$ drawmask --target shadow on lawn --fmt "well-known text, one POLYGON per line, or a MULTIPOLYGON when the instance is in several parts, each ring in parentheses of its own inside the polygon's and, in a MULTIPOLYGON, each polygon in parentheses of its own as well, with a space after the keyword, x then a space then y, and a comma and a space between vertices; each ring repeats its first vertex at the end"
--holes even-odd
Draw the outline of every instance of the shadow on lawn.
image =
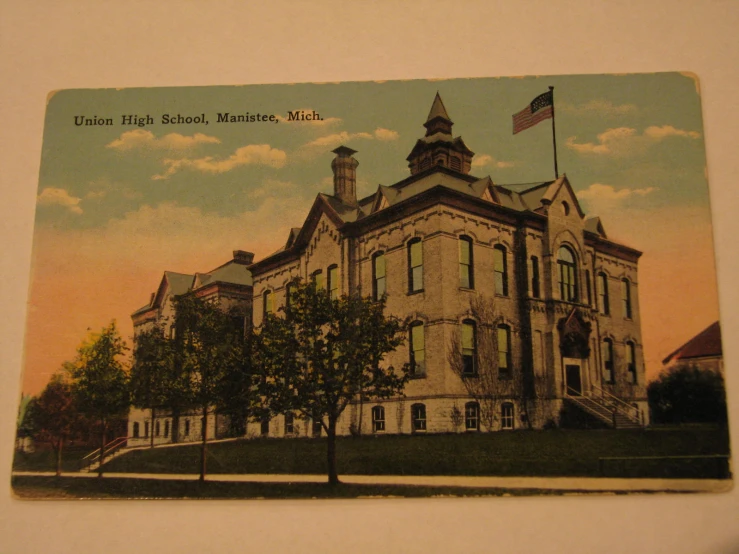
MULTIPOLYGON (((29 476, 12 476, 12 486, 16 496, 22 499, 91 499, 110 498, 127 499, 287 499, 396 497, 409 498, 437 496, 461 497, 466 496, 520 496, 559 495, 565 492, 540 489, 518 489, 467 487, 446 487, 395 485, 341 484, 334 486, 322 483, 263 483, 207 481, 203 483, 192 480, 167 480, 124 478, 101 478, 29 476)), ((572 493, 593 494, 595 491, 567 491, 572 493)))

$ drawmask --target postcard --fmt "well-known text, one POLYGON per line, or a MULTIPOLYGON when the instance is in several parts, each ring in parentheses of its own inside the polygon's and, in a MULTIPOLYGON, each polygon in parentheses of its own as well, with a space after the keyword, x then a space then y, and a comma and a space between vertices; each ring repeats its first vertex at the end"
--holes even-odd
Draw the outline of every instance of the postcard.
POLYGON ((658 73, 167 88, 62 90, 48 96, 39 181, 24 372, 11 481, 18 498, 283 498, 396 497, 726 491, 732 484, 720 325, 698 77, 692 74, 658 73))

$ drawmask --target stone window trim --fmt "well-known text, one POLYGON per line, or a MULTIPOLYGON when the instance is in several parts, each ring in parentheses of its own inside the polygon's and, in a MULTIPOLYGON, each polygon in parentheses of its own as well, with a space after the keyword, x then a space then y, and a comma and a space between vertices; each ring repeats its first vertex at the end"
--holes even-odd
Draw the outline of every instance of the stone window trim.
POLYGON ((423 240, 419 237, 415 237, 407 242, 408 285, 408 295, 424 292, 423 254, 423 240))
POLYGON ((373 406, 371 411, 372 419, 372 429, 374 433, 385 432, 385 407, 377 405, 379 406, 373 406))

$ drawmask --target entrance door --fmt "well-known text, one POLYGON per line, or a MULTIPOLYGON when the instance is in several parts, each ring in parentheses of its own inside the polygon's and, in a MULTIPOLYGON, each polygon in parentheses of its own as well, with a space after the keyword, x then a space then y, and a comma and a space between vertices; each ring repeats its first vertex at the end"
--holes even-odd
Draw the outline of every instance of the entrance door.
POLYGON ((580 365, 565 365, 566 375, 567 394, 574 396, 580 396, 582 393, 582 386, 580 369, 580 365))

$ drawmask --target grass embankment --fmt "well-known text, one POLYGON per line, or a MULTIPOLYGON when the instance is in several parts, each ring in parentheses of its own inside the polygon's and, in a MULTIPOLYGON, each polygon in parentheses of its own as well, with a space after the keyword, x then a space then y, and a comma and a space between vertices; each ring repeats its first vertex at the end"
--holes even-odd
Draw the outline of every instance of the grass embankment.
MULTIPOLYGON (((52 448, 44 444, 39 444, 34 452, 15 452, 13 462, 13 470, 18 471, 40 471, 44 472, 55 471, 56 467, 56 455, 52 448)), ((74 446, 70 447, 65 447, 62 451, 62 472, 74 472, 80 470, 82 458, 94 450, 94 447, 88 446, 74 446)))
MULTIPOLYGON (((390 475, 569 476, 600 477, 599 457, 685 456, 724 454, 729 452, 728 431, 720 429, 691 428, 663 430, 558 430, 505 432, 482 434, 342 437, 337 440, 337 461, 339 474, 390 475)), ((211 444, 208 448, 208 472, 215 474, 239 473, 288 474, 326 474, 326 444, 325 439, 257 439, 211 444)), ((105 464, 104 469, 109 472, 161 473, 191 474, 199 471, 199 444, 178 447, 132 451, 105 464)), ((661 470, 672 466, 665 462, 650 468, 646 475, 632 474, 626 476, 665 477, 715 477, 714 465, 694 467, 684 474, 661 470)))
MULTIPOLYGON (((203 483, 193 480, 167 480, 124 478, 104 478, 14 476, 11 484, 16 495, 25 499, 137 498, 245 499, 265 498, 269 499, 401 497, 409 498, 439 496, 514 496, 559 495, 564 491, 540 489, 516 489, 473 487, 343 484, 333 487, 323 483, 265 483, 207 481, 203 483)), ((597 491, 572 491, 584 494, 597 494, 597 491)))

